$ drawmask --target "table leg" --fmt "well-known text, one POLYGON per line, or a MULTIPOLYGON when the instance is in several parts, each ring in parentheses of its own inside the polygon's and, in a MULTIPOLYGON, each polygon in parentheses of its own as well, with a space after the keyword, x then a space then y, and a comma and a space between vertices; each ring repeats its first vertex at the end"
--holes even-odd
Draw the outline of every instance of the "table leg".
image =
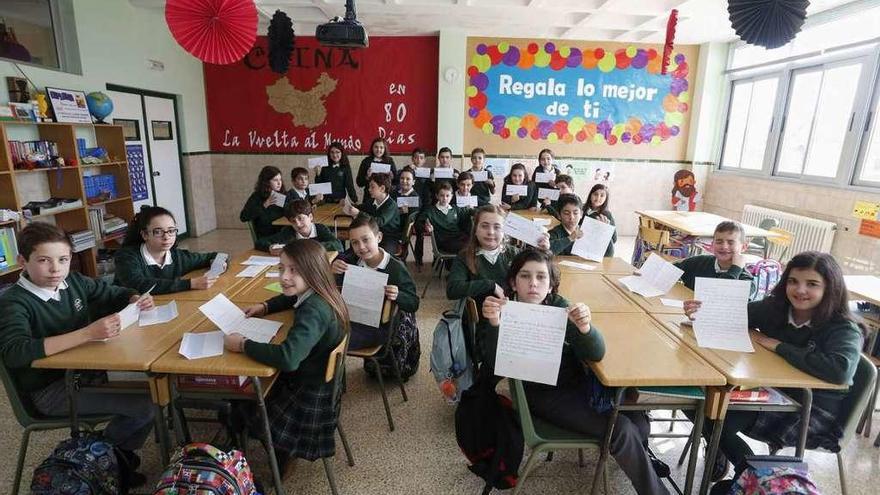
POLYGON ((65 381, 66 389, 68 394, 69 414, 71 425, 71 437, 76 436, 80 431, 78 422, 75 374, 75 370, 65 370, 65 381))
POLYGON ((607 460, 610 450, 610 445, 613 432, 619 412, 619 408, 623 400, 624 393, 627 387, 620 387, 616 392, 616 396, 607 427, 604 441, 602 447, 594 476, 591 490, 591 494, 596 494, 599 482, 603 475, 603 472, 606 467, 607 460))
MULTIPOLYGON (((730 388, 713 387, 707 391, 707 398, 705 411, 707 418, 713 421, 713 430, 707 446, 704 469, 699 491, 700 495, 707 495, 711 481, 711 475, 720 442, 721 433, 729 402, 729 396, 730 388)), ((692 446, 693 451, 697 451, 700 443, 694 443, 692 446)))
POLYGON ((703 412, 705 409, 705 400, 701 400, 698 404, 696 411, 694 424, 690 441, 692 447, 690 451, 686 477, 684 494, 688 494, 692 493, 696 465, 699 454, 700 439, 702 435, 702 432, 705 419, 705 415, 703 412))
POLYGON ((264 429, 268 459, 270 466, 276 491, 276 495, 281 495, 285 494, 282 482, 273 444, 267 409, 263 395, 262 386, 259 377, 251 377, 264 429))
POLYGON ((162 406, 158 404, 154 404, 155 409, 156 427, 158 431, 160 456, 163 466, 168 466, 170 459, 170 448, 169 434, 162 406))
POLYGON ((802 458, 804 455, 811 412, 812 398, 813 394, 811 389, 807 388, 803 390, 803 394, 801 402, 801 415, 802 415, 800 436, 798 445, 796 451, 796 456, 802 458))

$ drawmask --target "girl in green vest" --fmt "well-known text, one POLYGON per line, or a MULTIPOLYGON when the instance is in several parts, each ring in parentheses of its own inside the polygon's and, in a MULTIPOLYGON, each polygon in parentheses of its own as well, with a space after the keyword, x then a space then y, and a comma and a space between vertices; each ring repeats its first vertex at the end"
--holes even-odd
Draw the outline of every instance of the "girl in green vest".
POLYGON ((284 215, 283 207, 276 204, 273 199, 273 192, 285 195, 286 191, 280 169, 273 166, 264 166, 260 173, 253 192, 249 197, 240 213, 240 222, 251 222, 256 238, 263 237, 277 233, 281 226, 272 225, 274 221, 284 215))

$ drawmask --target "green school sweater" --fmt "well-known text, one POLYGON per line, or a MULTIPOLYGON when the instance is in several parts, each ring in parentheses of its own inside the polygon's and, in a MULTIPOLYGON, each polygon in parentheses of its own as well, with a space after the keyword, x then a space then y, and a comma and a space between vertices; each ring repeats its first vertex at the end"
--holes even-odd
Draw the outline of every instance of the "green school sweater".
POLYGON ((351 170, 348 165, 335 164, 322 167, 316 177, 315 182, 320 183, 331 182, 332 194, 324 194, 324 202, 338 202, 348 196, 354 204, 357 200, 357 192, 354 186, 351 170))
POLYGON ((447 278, 446 294, 448 299, 455 300, 467 297, 474 298, 480 308, 485 297, 493 293, 496 283, 504 289, 507 285, 507 272, 514 257, 519 253, 519 249, 508 245, 499 255, 495 264, 490 264, 486 258, 478 255, 476 259, 477 273, 473 273, 469 270, 464 256, 460 254, 454 259, 447 278))
MULTIPOLYGON (((601 361, 605 353, 605 344, 601 333, 593 324, 588 334, 582 334, 574 323, 568 320, 560 364, 557 378, 556 387, 577 386, 581 381, 580 375, 585 374, 584 361, 601 361)), ((477 339, 484 365, 488 365, 488 369, 494 371, 496 350, 498 341, 499 327, 491 325, 485 318, 481 318, 477 328, 477 339)), ((552 294, 545 304, 551 306, 565 308, 569 306, 568 300, 557 294, 552 294)), ((555 387, 544 384, 530 383, 531 388, 542 388, 551 389, 555 387)))
MULTIPOLYGON (((398 287, 398 296, 396 302, 400 310, 406 312, 415 313, 418 309, 420 302, 416 287, 411 275, 404 264, 392 255, 389 262, 385 268, 377 271, 388 274, 388 280, 387 285, 394 285, 398 287)), ((356 265, 359 261, 356 255, 350 249, 339 254, 336 259, 340 259, 348 264, 356 265)), ((336 276, 336 285, 341 288, 344 281, 344 273, 336 276)), ((377 288, 377 290, 384 290, 384 288, 377 288)))
POLYGON ((319 385, 324 383, 324 375, 330 353, 342 340, 343 332, 329 304, 317 294, 313 293, 306 298, 298 308, 292 308, 296 298, 288 298, 287 309, 293 309, 295 315, 293 324, 284 341, 279 344, 261 343, 247 340, 243 350, 247 355, 264 364, 277 368, 283 372, 296 372, 298 377, 310 385, 319 385))
MULTIPOLYGON (((478 200, 478 206, 482 206, 491 203, 491 197, 495 191, 495 187, 494 177, 491 171, 486 170, 484 169, 480 171, 487 171, 488 180, 485 182, 480 182, 474 181, 471 191, 471 194, 477 196, 478 200)), ((468 172, 472 173, 476 171, 472 167, 468 172)))
POLYGON ((273 204, 266 208, 262 206, 264 199, 255 192, 250 195, 240 213, 240 222, 252 222, 255 234, 258 238, 268 236, 273 234, 280 230, 280 226, 276 226, 272 224, 273 221, 283 216, 283 208, 277 206, 273 204))
POLYGON ((202 253, 196 253, 182 249, 172 248, 170 252, 173 262, 163 268, 155 265, 148 265, 141 252, 141 245, 124 247, 117 250, 114 256, 116 271, 114 282, 115 285, 131 288, 142 294, 155 285, 152 294, 157 295, 191 290, 190 280, 181 277, 194 270, 209 267, 216 256, 216 252, 202 253))
POLYGON ((565 230, 564 225, 560 224, 549 230, 550 244, 550 250, 555 255, 571 255, 571 249, 574 243, 569 237, 569 233, 565 230))
MULTIPOLYGON (((763 334, 783 342, 776 347, 776 353, 793 366, 820 379, 837 384, 852 385, 862 346, 862 333, 852 321, 842 319, 796 328, 788 321, 789 307, 787 301, 781 303, 771 296, 762 300, 748 303, 748 323, 750 328, 758 328, 763 334)), ((813 404, 819 406, 833 414, 837 413, 847 391, 833 390, 814 390, 813 404)))
POLYGON ((461 208, 451 205, 446 215, 434 205, 422 209, 418 214, 415 225, 416 232, 423 232, 426 222, 430 222, 434 228, 435 237, 439 240, 444 239, 448 239, 461 237, 462 233, 470 233, 472 208, 461 208))
POLYGON ((404 213, 402 209, 398 207, 401 229, 401 238, 402 238, 406 228, 410 221, 414 221, 416 219, 419 212, 424 204, 423 200, 417 189, 414 186, 408 193, 404 194, 398 188, 392 195, 392 199, 396 206, 398 197, 419 197, 420 206, 417 208, 409 207, 407 213, 404 213))
POLYGON ((528 188, 528 194, 524 196, 522 194, 518 202, 512 202, 512 196, 507 194, 507 183, 505 183, 503 192, 502 193, 502 202, 511 206, 511 210, 525 210, 537 205, 537 190, 533 182, 526 184, 528 188))
MULTIPOLYGON (((605 257, 614 257, 614 245, 617 240, 617 229, 615 228, 611 240, 604 256, 605 257)), ((607 210, 603 213, 609 221, 610 225, 616 226, 615 220, 610 211, 607 210)), ((598 219, 599 214, 595 212, 586 215, 594 219, 598 219)))
MULTIPOLYGON (((562 173, 560 169, 554 165, 551 165, 551 171, 546 171, 539 166, 536 167, 532 174, 531 178, 531 182, 534 183, 536 182, 537 173, 541 172, 544 173, 551 172, 555 175, 559 175, 562 173)), ((547 187, 548 183, 540 183, 542 186, 547 187)))
MULTIPOLYGON (((385 160, 375 160, 371 155, 364 158, 361 162, 359 166, 355 181, 357 185, 363 188, 363 200, 365 201, 369 200, 368 187, 368 180, 367 173, 370 169, 373 161, 390 164, 390 167, 393 185, 398 184, 398 172, 395 164, 393 158, 389 157, 385 160)), ((352 198, 353 201, 356 198, 352 198)))
MULTIPOLYGON (((295 230, 292 226, 285 226, 276 234, 263 238, 259 238, 255 244, 255 248, 262 251, 268 252, 271 245, 276 244, 285 244, 297 238, 297 234, 295 230)), ((342 243, 334 236, 332 231, 326 226, 322 224, 314 224, 316 231, 316 237, 312 239, 318 242, 328 251, 343 251, 342 243)))
POLYGON ((69 288, 60 291, 61 301, 44 301, 18 284, 14 285, 0 297, 0 346, 0 358, 7 367, 20 393, 30 393, 41 389, 64 376, 64 370, 37 369, 30 366, 33 361, 45 357, 44 338, 65 334, 85 327, 92 322, 118 311, 127 306, 132 295, 137 294, 133 290, 111 285, 103 281, 90 278, 77 273, 70 273, 65 281, 69 288))
POLYGON ((358 207, 362 215, 366 215, 375 219, 385 239, 392 239, 399 240, 401 236, 401 229, 400 214, 395 199, 389 196, 377 209, 373 200, 369 199, 358 207))
POLYGON ((741 280, 747 280, 751 283, 750 296, 750 300, 754 299, 757 293, 757 285, 752 275, 741 267, 733 265, 725 272, 720 273, 716 273, 715 268, 715 257, 712 255, 696 255, 677 262, 673 264, 684 271, 681 278, 681 282, 689 289, 694 290, 694 285, 696 277, 741 280))

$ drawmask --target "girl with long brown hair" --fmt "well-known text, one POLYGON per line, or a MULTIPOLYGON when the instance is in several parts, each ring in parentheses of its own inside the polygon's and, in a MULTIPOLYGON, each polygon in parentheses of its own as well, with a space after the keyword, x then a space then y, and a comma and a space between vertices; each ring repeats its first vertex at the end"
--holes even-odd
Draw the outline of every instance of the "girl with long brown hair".
POLYGON ((252 193, 246 202, 240 213, 240 222, 250 222, 257 238, 269 236, 278 232, 281 227, 273 224, 274 220, 282 217, 284 213, 283 207, 275 204, 273 198, 273 193, 286 194, 281 171, 275 166, 265 166, 260 172, 252 193))

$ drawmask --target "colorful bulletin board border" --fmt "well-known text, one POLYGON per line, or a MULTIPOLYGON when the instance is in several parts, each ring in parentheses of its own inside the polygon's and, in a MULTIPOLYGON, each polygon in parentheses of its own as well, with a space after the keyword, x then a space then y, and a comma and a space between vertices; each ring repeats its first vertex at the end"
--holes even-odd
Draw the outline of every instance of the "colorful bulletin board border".
POLYGON ((550 146, 557 154, 614 158, 684 159, 694 74, 699 47, 691 45, 676 46, 667 74, 661 75, 662 46, 605 42, 487 38, 469 38, 467 48, 465 134, 465 148, 481 146, 492 152, 501 148, 507 153, 536 153, 537 149, 550 146))

